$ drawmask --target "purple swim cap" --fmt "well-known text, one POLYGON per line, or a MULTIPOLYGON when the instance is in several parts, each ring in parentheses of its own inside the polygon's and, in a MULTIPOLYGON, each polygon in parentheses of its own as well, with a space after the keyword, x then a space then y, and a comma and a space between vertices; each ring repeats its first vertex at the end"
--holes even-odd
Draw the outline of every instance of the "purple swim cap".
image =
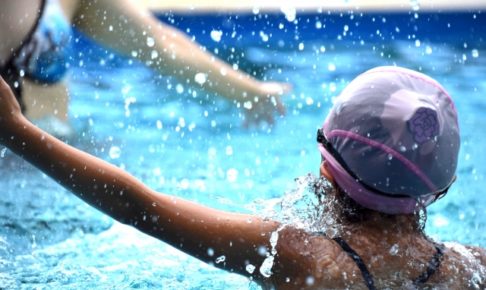
POLYGON ((377 67, 360 75, 348 85, 337 99, 322 128, 318 132, 318 147, 323 157, 328 163, 330 172, 341 189, 362 206, 388 214, 411 214, 421 205, 426 206, 435 201, 439 193, 446 191, 455 179, 460 140, 456 109, 450 96, 438 82, 421 73, 398 67, 377 67))

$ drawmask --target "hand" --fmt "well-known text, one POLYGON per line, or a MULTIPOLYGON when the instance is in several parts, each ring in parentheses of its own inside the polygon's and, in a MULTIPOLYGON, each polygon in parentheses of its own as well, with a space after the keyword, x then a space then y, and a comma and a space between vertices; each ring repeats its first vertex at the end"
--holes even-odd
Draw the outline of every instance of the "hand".
POLYGON ((281 96, 291 91, 291 87, 288 83, 268 82, 262 82, 258 88, 258 94, 252 99, 243 103, 243 108, 245 116, 243 127, 249 127, 252 125, 257 125, 264 121, 272 126, 275 122, 274 115, 275 112, 281 116, 285 115, 285 108, 281 100, 281 96))
POLYGON ((6 129, 11 129, 9 123, 12 120, 16 117, 21 116, 21 110, 19 105, 11 89, 7 83, 6 83, 2 77, 0 77, 0 141, 2 141, 3 137, 6 133, 6 129))

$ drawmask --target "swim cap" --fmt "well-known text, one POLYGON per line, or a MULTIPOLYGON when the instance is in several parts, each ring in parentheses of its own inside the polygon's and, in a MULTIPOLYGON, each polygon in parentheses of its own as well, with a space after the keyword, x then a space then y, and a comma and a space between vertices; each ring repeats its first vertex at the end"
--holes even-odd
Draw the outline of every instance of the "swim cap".
POLYGON ((421 73, 398 67, 377 67, 360 75, 348 85, 337 99, 322 128, 318 130, 318 147, 323 157, 328 163, 328 168, 339 187, 358 203, 367 208, 390 214, 409 214, 414 212, 418 206, 426 206, 435 201, 440 194, 446 191, 455 179, 460 140, 456 109, 450 96, 438 82, 421 73))

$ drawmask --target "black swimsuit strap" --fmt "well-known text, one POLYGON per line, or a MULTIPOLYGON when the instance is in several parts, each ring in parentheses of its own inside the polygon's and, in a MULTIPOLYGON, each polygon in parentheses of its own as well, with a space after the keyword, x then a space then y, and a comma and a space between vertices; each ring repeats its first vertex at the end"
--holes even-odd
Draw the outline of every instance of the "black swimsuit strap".
POLYGON ((414 284, 417 285, 423 284, 427 282, 430 277, 435 273, 440 266, 442 258, 444 253, 444 249, 443 245, 437 244, 434 243, 436 250, 436 252, 429 262, 426 271, 414 280, 414 284))
MULTIPOLYGON (((371 290, 375 290, 373 278, 360 256, 351 248, 347 242, 340 237, 336 237, 332 239, 342 248, 342 250, 346 252, 350 258, 352 258, 355 263, 360 270, 367 286, 371 290)), ((444 254, 444 245, 434 243, 435 248, 436 252, 433 257, 429 260, 426 271, 424 272, 418 277, 413 281, 414 285, 419 286, 427 282, 432 275, 437 271, 441 264, 442 258, 444 254)), ((320 233, 324 235, 326 234, 320 233)))
MULTIPOLYGON (((18 55, 24 46, 25 45, 30 42, 34 34, 38 28, 39 24, 43 14, 45 13, 45 11, 47 0, 41 0, 40 6, 39 8, 39 12, 35 21, 27 34, 23 40, 19 45, 18 47, 13 50, 13 52, 10 57, 6 62, 6 63, 12 65, 13 67, 14 60, 18 55)), ((7 64, 6 67, 8 66, 7 64)))
POLYGON ((351 257, 356 264, 360 270, 367 286, 369 290, 376 290, 376 287, 374 285, 373 277, 367 268, 365 264, 361 258, 343 239, 339 237, 337 237, 333 238, 333 240, 338 243, 342 250, 346 252, 347 253, 349 257, 351 257))
POLYGON ((37 29, 41 18, 44 13, 46 6, 47 0, 41 0, 39 12, 35 21, 33 25, 24 39, 19 46, 15 49, 6 62, 4 66, 0 66, 0 74, 10 86, 20 105, 23 113, 25 110, 25 105, 22 98, 22 84, 21 86, 22 78, 20 73, 14 63, 15 59, 18 55, 25 44, 30 42, 30 40, 37 29))

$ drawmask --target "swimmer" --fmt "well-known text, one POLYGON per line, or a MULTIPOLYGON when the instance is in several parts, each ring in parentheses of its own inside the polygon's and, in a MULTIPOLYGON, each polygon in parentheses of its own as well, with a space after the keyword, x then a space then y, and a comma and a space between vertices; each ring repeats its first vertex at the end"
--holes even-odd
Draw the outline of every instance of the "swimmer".
POLYGON ((320 233, 312 233, 257 216, 216 210, 171 195, 155 192, 121 169, 62 142, 31 124, 22 114, 13 94, 6 83, 2 81, 0 93, 0 142, 91 205, 114 218, 216 267, 251 278, 265 288, 274 289, 486 289, 486 251, 479 247, 440 243, 426 236, 420 222, 420 213, 429 205, 444 196, 454 181, 460 142, 456 110, 450 96, 438 82, 423 74, 399 67, 378 67, 361 74, 344 89, 317 134, 318 148, 321 154, 320 175, 331 184, 317 188, 323 204, 337 226, 330 232, 324 224, 320 233), (214 263, 214 258, 225 255, 225 263, 214 263))
POLYGON ((174 76, 179 82, 196 86, 218 94, 234 102, 244 110, 246 126, 263 122, 274 123, 274 113, 283 114, 284 108, 280 96, 291 89, 286 83, 260 81, 222 61, 202 48, 184 33, 169 25, 162 23, 135 1, 125 0, 99 0, 95 1, 73 0, 4 0, 0 15, 0 73, 12 88, 23 110, 32 117, 41 117, 47 114, 56 114, 59 119, 66 120, 67 114, 66 90, 53 85, 62 81, 69 67, 73 53, 73 27, 80 31, 101 45, 116 51, 125 56, 134 57, 161 74, 174 76), (32 95, 46 95, 47 102, 42 102, 42 96, 32 99, 32 95), (45 88, 56 88, 57 97, 53 96, 52 90, 45 88), (202 76, 204 82, 196 80, 198 74, 202 76))

